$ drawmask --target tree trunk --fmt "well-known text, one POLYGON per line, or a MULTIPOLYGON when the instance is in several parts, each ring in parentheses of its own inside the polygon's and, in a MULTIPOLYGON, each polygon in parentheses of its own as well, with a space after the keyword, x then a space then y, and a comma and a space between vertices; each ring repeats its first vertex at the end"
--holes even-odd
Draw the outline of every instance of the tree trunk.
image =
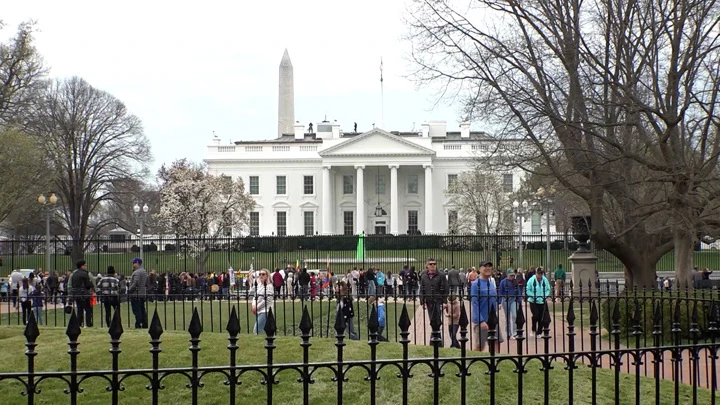
POLYGON ((71 248, 71 255, 73 263, 73 268, 75 267, 75 263, 78 261, 83 260, 84 255, 83 248, 83 243, 77 238, 73 237, 71 248))
POLYGON ((687 227, 678 226, 673 234, 674 240, 674 245, 675 283, 672 283, 676 289, 693 289, 692 273, 693 263, 694 239, 693 235, 687 227))

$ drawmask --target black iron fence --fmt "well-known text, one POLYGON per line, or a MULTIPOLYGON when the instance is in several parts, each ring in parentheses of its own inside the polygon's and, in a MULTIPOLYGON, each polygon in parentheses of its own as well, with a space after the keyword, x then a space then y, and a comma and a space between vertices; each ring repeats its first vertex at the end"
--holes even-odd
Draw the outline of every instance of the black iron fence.
POLYGON ((304 301, 297 326, 303 361, 299 363, 278 363, 274 362, 275 341, 281 330, 278 321, 281 315, 269 309, 264 329, 266 361, 259 364, 244 364, 238 342, 243 320, 237 308, 227 300, 221 302, 229 307, 223 326, 228 333, 227 364, 200 367, 200 336, 206 330, 200 307, 193 306, 188 324, 183 327, 190 335, 190 361, 186 367, 160 367, 163 329, 167 327, 158 308, 152 309, 152 319, 149 325, 151 368, 119 368, 123 327, 121 311, 115 311, 109 326, 111 370, 82 370, 78 368, 81 319, 74 311, 67 318, 69 371, 35 371, 35 357, 59 355, 36 351, 40 330, 33 313, 29 314, 25 328, 27 369, 0 373, 0 383, 6 380, 20 381, 27 404, 43 401, 42 387, 54 381, 62 384, 71 404, 78 403, 90 379, 106 380, 111 404, 118 404, 129 394, 123 390, 127 380, 138 376, 146 380, 152 404, 158 404, 169 375, 185 380, 191 404, 198 404, 207 380, 216 375, 223 377, 227 403, 235 404, 247 390, 263 390, 266 403, 273 404, 273 391, 280 384, 298 384, 298 403, 308 404, 313 398, 313 384, 321 370, 329 370, 331 383, 336 386, 335 398, 322 397, 323 403, 343 403, 350 370, 362 370, 369 393, 369 403, 376 404, 376 392, 387 385, 399 389, 398 403, 411 404, 409 385, 413 379, 426 379, 432 386, 433 403, 446 402, 467 404, 468 380, 481 375, 482 398, 473 396, 471 401, 486 400, 496 404, 501 393, 497 391, 496 380, 503 369, 511 368, 515 394, 512 402, 522 403, 528 394, 523 387, 533 379, 542 380, 542 401, 547 404, 558 389, 566 391, 564 402, 653 403, 716 403, 718 375, 718 313, 720 309, 715 296, 677 293, 641 292, 596 294, 592 289, 588 295, 557 297, 561 316, 556 316, 552 301, 543 307, 537 335, 528 334, 525 305, 516 309, 516 336, 509 344, 513 349, 505 353, 497 349, 505 325, 499 312, 488 310, 484 325, 474 326, 475 316, 460 305, 456 323, 458 330, 457 351, 448 356, 441 356, 440 349, 444 344, 442 312, 431 310, 426 323, 418 322, 420 308, 410 300, 400 302, 396 322, 403 358, 377 359, 377 347, 382 339, 377 303, 369 304, 368 317, 362 321, 366 325, 367 360, 344 360, 348 326, 342 311, 335 312, 327 333, 316 333, 326 327, 316 323, 310 309, 312 301, 304 301), (337 353, 333 361, 310 361, 310 350, 313 334, 334 339, 337 353), (409 347, 419 327, 424 329, 430 327, 427 343, 433 347, 432 357, 414 358, 409 356, 409 347), (485 354, 471 354, 470 350, 477 346, 472 330, 484 330, 487 324, 485 354), (575 391, 575 378, 580 378, 580 366, 590 368, 589 390, 581 392, 575 391), (602 384, 612 385, 614 398, 598 398, 598 390, 602 384), (399 385, 378 376, 386 369, 395 370, 399 385), (279 381, 278 374, 287 372, 297 375, 297 382, 279 381), (422 369, 429 369, 428 375, 412 375, 422 369), (259 384, 255 385, 251 373, 261 376, 259 384), (644 374, 654 380, 640 380, 644 374))
MULTIPOLYGON (((328 264, 337 272, 353 267, 366 268, 374 264, 397 274, 405 263, 421 267, 428 256, 436 258, 441 267, 468 268, 486 260, 492 261, 502 267, 547 267, 547 234, 502 235, 498 234, 476 235, 428 235, 369 235, 364 238, 363 248, 358 252, 358 237, 350 235, 281 236, 226 238, 211 242, 204 239, 178 238, 144 238, 142 244, 146 268, 163 272, 167 271, 214 272, 223 271, 231 266, 236 269, 284 267, 288 264, 324 270, 328 264)), ((46 253, 49 249, 52 269, 60 271, 74 269, 71 257, 71 244, 65 237, 53 237, 48 250, 44 238, 30 237, 5 240, 0 239, 0 276, 4 276, 12 268, 36 269, 46 267, 46 253)), ((140 254, 140 239, 133 235, 87 241, 84 255, 91 272, 103 272, 111 264, 122 274, 131 273, 130 260, 140 254)), ((555 268, 559 263, 569 267, 568 257, 577 249, 577 243, 571 236, 564 234, 550 234, 550 267, 555 268)), ((707 245, 702 250, 698 244, 693 263, 701 268, 720 269, 720 251, 707 245)), ((619 260, 606 251, 597 250, 598 261, 597 268, 600 272, 613 271, 622 273, 623 267, 619 260)), ((657 270, 674 270, 674 253, 670 252, 659 261, 657 270)))

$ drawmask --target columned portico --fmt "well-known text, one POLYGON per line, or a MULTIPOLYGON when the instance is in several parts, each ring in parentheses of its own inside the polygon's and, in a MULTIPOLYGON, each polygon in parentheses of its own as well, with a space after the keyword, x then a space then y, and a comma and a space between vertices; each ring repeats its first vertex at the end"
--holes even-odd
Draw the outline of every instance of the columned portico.
POLYGON ((389 165, 390 173, 390 233, 396 236, 399 232, 398 225, 399 213, 398 206, 399 208, 398 199, 398 165, 389 165))
POLYGON ((359 234, 365 232, 366 217, 365 213, 364 190, 364 165, 355 165, 356 173, 356 188, 357 208, 356 206, 357 217, 355 223, 355 230, 356 234, 359 234))
POLYGON ((433 208, 432 204, 433 200, 432 190, 433 192, 432 171, 432 165, 427 164, 423 165, 425 172, 424 178, 425 178, 425 205, 424 209, 425 217, 425 229, 424 233, 427 234, 433 233, 432 221, 433 217, 433 208))
POLYGON ((326 235, 333 234, 332 223, 333 201, 331 189, 331 175, 330 170, 331 166, 327 165, 323 165, 322 174, 322 186, 323 194, 322 198, 323 206, 321 210, 322 212, 322 234, 326 235))

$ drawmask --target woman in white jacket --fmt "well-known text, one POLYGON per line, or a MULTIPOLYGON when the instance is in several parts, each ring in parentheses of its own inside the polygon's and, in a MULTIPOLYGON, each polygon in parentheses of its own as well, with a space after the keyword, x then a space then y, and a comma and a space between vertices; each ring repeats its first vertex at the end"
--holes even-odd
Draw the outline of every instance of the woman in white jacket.
POLYGON ((253 330, 255 335, 261 334, 265 327, 268 312, 274 309, 273 299, 274 295, 274 289, 272 283, 269 279, 269 271, 266 269, 260 269, 258 278, 255 281, 255 292, 252 307, 252 311, 256 316, 256 322, 253 330))

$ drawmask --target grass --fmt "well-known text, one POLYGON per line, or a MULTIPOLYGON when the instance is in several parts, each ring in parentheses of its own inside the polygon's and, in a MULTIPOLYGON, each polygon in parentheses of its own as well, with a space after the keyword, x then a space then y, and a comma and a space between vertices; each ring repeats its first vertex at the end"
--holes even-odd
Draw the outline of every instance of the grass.
MULTIPOLYGON (((193 310, 197 308, 205 332, 224 332, 233 306, 239 318, 242 333, 251 333, 256 319, 245 300, 216 301, 186 301, 148 302, 148 314, 150 318, 156 309, 165 330, 188 330, 193 310)), ((315 328, 312 334, 327 337, 336 335, 333 328, 336 314, 335 301, 321 301, 276 301, 275 312, 279 336, 292 336, 300 334, 299 327, 303 309, 303 304, 307 306, 312 321, 315 328)), ((386 307, 386 326, 384 334, 391 340, 395 340, 396 333, 399 339, 400 331, 398 325, 402 309, 402 301, 395 302, 388 300, 386 307)), ((355 328, 363 337, 367 336, 367 322, 369 306, 365 300, 356 302, 355 328)), ((43 311, 42 324, 46 326, 65 326, 70 317, 60 308, 43 311)), ((0 325, 22 325, 22 314, 16 310, 0 315, 0 325)), ((121 316, 125 329, 134 328, 134 317, 128 303, 121 303, 121 316)), ((102 304, 93 307, 94 327, 101 328, 105 323, 104 308, 102 304)), ((411 303, 407 306, 410 319, 414 317, 415 305, 411 303)), ((3 307, 8 308, 9 303, 2 303, 3 307)))
MULTIPOLYGON (((248 269, 252 262, 255 268, 273 268, 298 261, 310 260, 307 264, 308 268, 324 268, 326 257, 345 260, 345 264, 332 264, 333 270, 343 272, 352 266, 367 267, 384 259, 393 258, 398 259, 395 263, 381 264, 380 267, 397 275, 405 261, 421 269, 426 258, 432 256, 436 258, 442 267, 456 266, 465 268, 478 265, 482 261, 487 260, 496 261, 496 253, 492 251, 454 251, 438 249, 407 249, 405 250, 367 250, 365 261, 355 261, 355 251, 322 251, 308 250, 273 252, 210 252, 204 271, 226 271, 229 262, 235 269, 248 269)), ((196 262, 191 258, 169 252, 145 252, 145 268, 165 272, 196 271, 196 262)), ((113 265, 120 274, 131 274, 130 261, 139 253, 86 253, 85 259, 91 272, 104 272, 108 265, 113 265)), ((45 268, 45 256, 41 254, 31 255, 4 255, 4 266, 0 268, 0 274, 10 273, 11 268, 45 268)), ((600 272, 621 272, 624 268, 617 258, 604 251, 597 251, 598 260, 597 267, 600 272)), ((720 251, 701 251, 694 254, 694 264, 699 267, 720 268, 720 251)), ((523 250, 524 267, 545 265, 546 250, 523 250)), ((50 257, 53 269, 66 270, 74 268, 70 257, 59 253, 50 257)), ((569 268, 569 257, 573 252, 562 250, 551 250, 551 260, 553 267, 560 262, 569 268)), ((664 255, 656 267, 659 270, 670 270, 674 269, 673 252, 664 255)), ((515 266, 519 263, 518 251, 503 251, 503 257, 512 256, 515 266)), ((500 264, 505 267, 508 262, 504 261, 500 264)))
MULTIPOLYGON (((69 370, 67 339, 62 328, 41 328, 35 363, 38 371, 69 370)), ((110 369, 109 338, 106 332, 98 329, 83 329, 80 338, 79 370, 110 369)), ((119 362, 120 368, 151 368, 149 337, 145 331, 129 330, 123 334, 119 362)), ((0 372, 26 371, 27 361, 22 349, 25 340, 20 327, 0 328, 0 341, 5 348, 16 348, 4 351, 0 372)), ((162 337, 160 367, 184 367, 190 364, 187 332, 165 332, 162 337)), ((223 334, 202 334, 198 361, 201 366, 228 365, 227 339, 223 334)), ((433 403, 433 380, 427 377, 429 367, 421 365, 412 370, 414 377, 409 380, 409 403, 421 405, 433 403)), ((377 404, 401 404, 401 379, 396 378, 397 368, 387 367, 380 371, 376 396, 377 404)), ((348 381, 343 384, 343 404, 369 404, 369 383, 361 369, 356 368, 347 373, 348 381)), ((283 371, 277 376, 279 383, 273 387, 273 402, 279 404, 301 404, 302 385, 296 382, 297 372, 283 371)), ((314 404, 336 403, 337 390, 329 369, 320 369, 313 376, 316 382, 309 387, 310 402, 314 404)), ((466 397, 474 403, 486 403, 489 399, 489 378, 484 363, 475 363, 467 380, 466 397)), ((495 382, 496 402, 502 404, 517 403, 517 374, 512 372, 512 365, 503 361, 495 382)), ((528 404, 542 403, 545 384, 539 361, 534 360, 526 364, 529 372, 524 375, 523 400, 528 404)), ((238 364, 265 364, 267 355, 264 338, 244 335, 239 341, 238 364)), ((160 393, 160 404, 190 404, 190 389, 186 388, 187 379, 175 375, 163 380, 165 387, 160 393)), ((266 386, 260 384, 260 375, 252 372, 243 375, 237 394, 240 403, 265 403, 266 386)), ((219 375, 208 375, 202 378, 205 385, 200 390, 200 404, 228 403, 228 391, 219 375)), ((440 379, 440 404, 458 404, 460 396, 460 379, 455 376, 457 368, 450 364, 443 369, 445 376, 440 379)), ((549 371, 549 403, 568 403, 568 373, 559 365, 549 371)), ((302 354, 299 338, 280 337, 275 341, 274 363, 302 362, 302 354)), ((109 403, 110 395, 105 389, 107 382, 97 378, 84 381, 78 403, 90 404, 109 403)), ((125 390, 119 394, 121 403, 150 403, 150 392, 145 389, 147 379, 132 377, 124 381, 125 390)), ((63 384, 49 379, 40 385, 42 392, 36 396, 36 404, 55 404, 69 401, 69 397, 62 392, 63 384)), ((574 402, 590 403, 591 377, 588 367, 580 367, 574 371, 574 402)), ((614 396, 614 373, 608 370, 597 370, 597 398, 599 404, 612 403, 614 396)), ((310 361, 336 361, 336 348, 331 339, 311 339, 310 361)), ((16 380, 0 381, 0 396, 4 405, 26 404, 28 399, 20 395, 22 387, 16 380)), ((350 341, 344 349, 345 360, 364 360, 370 358, 367 342, 350 341)), ((620 380, 620 403, 634 402, 635 385, 634 376, 622 374, 620 380)), ((379 359, 398 359, 402 357, 402 345, 394 343, 384 343, 377 346, 379 359)), ((640 381, 641 401, 654 403, 654 380, 642 377, 640 381)), ((409 345, 410 358, 432 358, 432 348, 409 345)), ((660 404, 672 403, 673 383, 662 380, 660 404)), ((680 389, 680 401, 685 404, 692 400, 690 387, 682 385, 680 389)), ((709 390, 698 389, 698 403, 710 403, 709 390)), ((458 350, 440 349, 440 357, 457 356, 458 350)))

